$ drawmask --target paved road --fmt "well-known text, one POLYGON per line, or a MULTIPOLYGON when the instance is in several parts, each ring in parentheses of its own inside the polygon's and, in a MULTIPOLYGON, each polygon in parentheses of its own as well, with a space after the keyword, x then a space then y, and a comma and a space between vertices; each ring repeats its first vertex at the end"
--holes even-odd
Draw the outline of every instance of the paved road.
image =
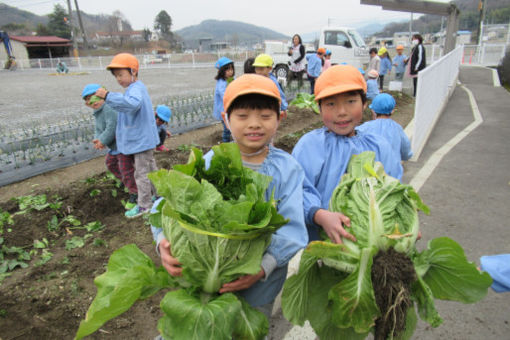
MULTIPOLYGON (((422 240, 419 244, 419 248, 425 247, 428 240, 442 236, 452 237, 462 245, 469 260, 478 263, 481 255, 510 252, 510 95, 503 87, 493 87, 492 70, 484 68, 461 68, 459 79, 463 86, 457 86, 418 161, 406 164, 405 182, 410 182, 425 165, 437 158, 437 151, 469 126, 473 129, 446 154, 430 174, 419 191, 421 196, 431 209, 431 216, 421 216, 422 240), (483 121, 473 128, 472 124, 475 120, 468 94, 464 87, 472 92, 483 121)), ((510 293, 496 294, 491 290, 484 300, 474 305, 465 305, 454 302, 437 301, 436 306, 445 323, 434 330, 425 323, 420 321, 413 339, 450 339, 469 340, 510 339, 510 293)), ((272 339, 315 339, 315 335, 306 328, 294 328, 289 331, 289 323, 279 318, 272 339)))

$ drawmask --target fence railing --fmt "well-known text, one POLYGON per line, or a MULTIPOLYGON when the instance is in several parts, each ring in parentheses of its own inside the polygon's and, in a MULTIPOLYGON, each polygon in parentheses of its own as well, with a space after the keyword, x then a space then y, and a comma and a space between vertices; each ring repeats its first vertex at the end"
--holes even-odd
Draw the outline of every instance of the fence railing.
POLYGON ((425 144, 456 85, 461 61, 464 48, 460 46, 418 73, 417 91, 416 96, 414 116, 414 130, 412 137, 411 145, 414 155, 412 160, 417 160, 425 144))

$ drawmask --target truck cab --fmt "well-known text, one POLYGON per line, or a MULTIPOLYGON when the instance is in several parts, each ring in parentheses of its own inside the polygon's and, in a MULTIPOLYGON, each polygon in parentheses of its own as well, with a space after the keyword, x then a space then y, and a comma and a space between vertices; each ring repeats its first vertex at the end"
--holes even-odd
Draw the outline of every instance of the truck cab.
POLYGON ((319 39, 319 46, 331 51, 331 64, 337 64, 346 63, 353 66, 365 69, 367 67, 369 60, 369 56, 368 49, 363 39, 357 31, 351 28, 343 27, 335 27, 330 26, 322 28, 319 39))

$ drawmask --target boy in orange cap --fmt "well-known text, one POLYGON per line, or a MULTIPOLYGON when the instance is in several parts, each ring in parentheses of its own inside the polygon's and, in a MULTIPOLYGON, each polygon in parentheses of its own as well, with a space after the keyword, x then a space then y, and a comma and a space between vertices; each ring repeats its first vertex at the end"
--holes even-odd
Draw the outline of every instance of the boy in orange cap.
POLYGON ((153 150, 160 141, 157 129, 152 103, 146 87, 138 78, 139 63, 135 56, 128 53, 120 53, 115 56, 107 67, 120 85, 127 90, 123 93, 108 92, 105 88, 99 88, 95 94, 106 101, 105 102, 119 113, 116 130, 117 147, 120 153, 133 157, 135 170, 134 171, 135 180, 138 190, 137 206, 125 212, 126 217, 133 218, 148 212, 152 205, 152 196, 156 194, 155 188, 147 177, 148 173, 157 170, 153 154, 153 150))
POLYGON ((307 67, 307 75, 310 82, 311 90, 311 94, 315 93, 314 92, 315 81, 320 74, 322 69, 323 63, 323 57, 326 51, 324 48, 318 48, 316 54, 310 54, 306 56, 307 62, 308 62, 307 67))
POLYGON ((404 48, 401 44, 396 47, 397 54, 393 59, 393 66, 395 66, 395 79, 401 81, 402 81, 404 73, 405 73, 405 61, 407 58, 407 56, 403 54, 404 48))
MULTIPOLYGON (((288 261, 308 243, 308 239, 303 214, 303 171, 297 162, 288 153, 272 146, 271 141, 276 132, 280 119, 280 99, 278 87, 268 78, 253 74, 245 74, 233 81, 226 89, 224 96, 224 106, 225 110, 222 114, 226 126, 230 129, 234 142, 238 144, 241 154, 243 165, 261 173, 272 177, 273 179, 265 194, 268 199, 274 191, 274 197, 278 202, 278 212, 291 221, 277 230, 272 236, 272 240, 263 257, 260 272, 254 275, 247 275, 229 283, 224 284, 218 293, 238 292, 247 302, 270 318, 274 300, 281 289, 286 277, 288 261)), ((172 276, 182 276, 182 270, 178 261, 171 254, 170 245, 159 228, 151 227, 163 265, 172 276)), ((211 151, 205 155, 207 168, 213 155, 211 151)), ((157 207, 158 201, 153 205, 157 207)))
POLYGON ((341 213, 328 211, 329 201, 333 191, 340 181, 341 177, 346 171, 351 156, 366 151, 374 151, 376 155, 376 160, 381 162, 389 175, 401 179, 402 172, 398 158, 394 155, 391 145, 381 136, 360 132, 355 129, 361 123, 363 111, 366 106, 366 92, 367 86, 363 76, 356 67, 345 65, 336 65, 325 71, 317 80, 315 88, 315 99, 318 103, 324 127, 312 131, 304 135, 295 146, 292 154, 305 170, 304 191, 304 212, 310 240, 319 240, 318 232, 321 227, 333 242, 341 243, 343 237, 355 241, 354 236, 345 231, 344 226, 350 226, 350 219, 341 213))

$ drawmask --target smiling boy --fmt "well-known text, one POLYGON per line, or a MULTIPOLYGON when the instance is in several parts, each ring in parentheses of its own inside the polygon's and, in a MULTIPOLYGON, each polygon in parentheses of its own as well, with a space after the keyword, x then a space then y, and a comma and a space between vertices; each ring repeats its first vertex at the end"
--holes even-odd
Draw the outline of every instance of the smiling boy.
POLYGON ((392 176, 400 179, 402 174, 399 161, 388 142, 383 137, 357 131, 356 127, 361 123, 363 111, 367 104, 366 92, 367 86, 362 74, 355 67, 347 65, 336 65, 325 71, 317 80, 315 88, 315 100, 319 103, 320 112, 324 127, 312 131, 304 135, 297 143, 292 154, 301 165, 305 172, 304 189, 304 213, 310 240, 319 240, 319 228, 323 229, 331 240, 336 243, 341 243, 343 236, 355 241, 354 236, 348 233, 343 226, 350 226, 350 219, 343 214, 328 211, 329 201, 333 191, 340 181, 341 177, 346 171, 351 156, 366 151, 374 151, 376 155, 376 160, 382 163, 386 172, 392 176))
MULTIPOLYGON (((272 146, 271 141, 277 130, 280 119, 280 99, 278 87, 268 78, 253 74, 245 74, 232 82, 227 88, 224 97, 224 106, 225 110, 222 114, 226 126, 230 129, 234 142, 238 144, 244 166, 258 172, 272 177, 273 179, 265 193, 268 200, 274 191, 274 197, 278 204, 277 209, 279 213, 291 221, 277 230, 272 236, 272 240, 263 257, 259 274, 243 276, 232 282, 224 284, 219 293, 237 292, 246 299, 250 305, 257 308, 269 318, 275 298, 281 289, 286 278, 288 261, 301 249, 305 247, 308 241, 303 212, 303 171, 297 162, 287 153, 272 146)), ((152 230, 163 265, 172 276, 182 276, 182 269, 178 261, 171 254, 169 242, 165 239, 161 230, 153 227, 152 230)), ((211 151, 204 156, 208 168, 214 152, 211 151)), ((160 203, 156 201, 153 207, 160 203)))

